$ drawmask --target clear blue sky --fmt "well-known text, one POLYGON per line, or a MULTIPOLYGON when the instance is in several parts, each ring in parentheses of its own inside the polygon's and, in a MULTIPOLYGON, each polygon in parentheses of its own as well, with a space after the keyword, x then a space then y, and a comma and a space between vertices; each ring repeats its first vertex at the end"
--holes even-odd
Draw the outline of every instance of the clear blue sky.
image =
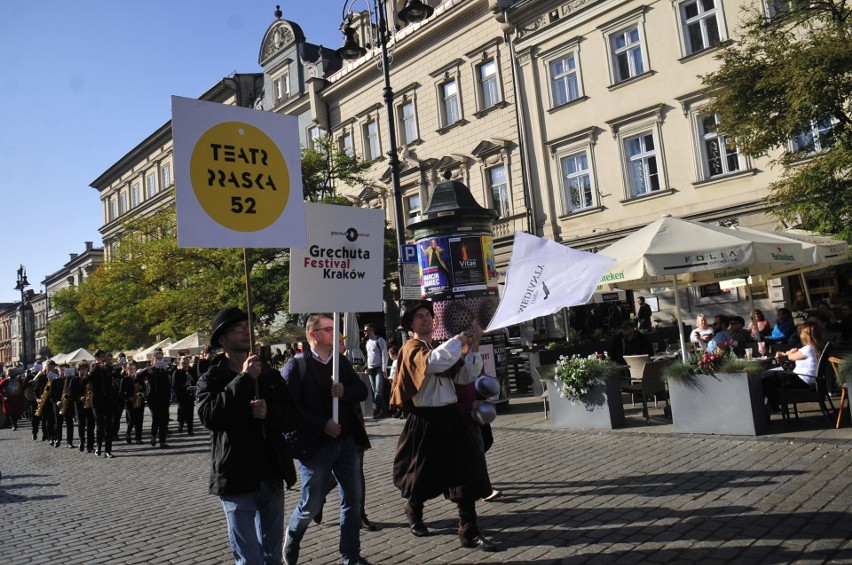
MULTIPOLYGON (((263 35, 274 19, 276 2, 253 0, 0 0, 0 50, 4 66, 0 79, 0 208, 4 222, 0 238, 0 302, 14 302, 21 297, 14 287, 18 265, 24 264, 33 290, 40 291, 43 278, 60 269, 69 259, 69 253, 82 253, 88 240, 100 246, 101 207, 97 192, 89 184, 136 145, 170 119, 170 95, 198 97, 227 74, 259 72, 258 56, 263 35)), ((300 24, 309 42, 335 48, 343 44, 339 30, 342 0, 312 0, 299 2, 280 2, 284 18, 300 24)))

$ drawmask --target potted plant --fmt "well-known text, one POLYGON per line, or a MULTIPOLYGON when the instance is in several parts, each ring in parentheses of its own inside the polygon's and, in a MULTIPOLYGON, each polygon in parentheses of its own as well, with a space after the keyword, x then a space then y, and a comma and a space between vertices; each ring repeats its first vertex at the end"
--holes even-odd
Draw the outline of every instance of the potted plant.
POLYGON ((738 358, 730 352, 726 343, 715 352, 703 351, 689 353, 686 362, 674 362, 664 369, 663 374, 668 383, 673 421, 674 433, 696 433, 742 435, 756 435, 765 432, 768 422, 760 377, 763 367, 760 363, 738 358))
POLYGON ((546 383, 551 411, 551 420, 554 428, 572 428, 611 429, 622 426, 625 422, 618 377, 624 369, 614 363, 604 354, 560 356, 555 364, 539 368, 540 377, 546 383))

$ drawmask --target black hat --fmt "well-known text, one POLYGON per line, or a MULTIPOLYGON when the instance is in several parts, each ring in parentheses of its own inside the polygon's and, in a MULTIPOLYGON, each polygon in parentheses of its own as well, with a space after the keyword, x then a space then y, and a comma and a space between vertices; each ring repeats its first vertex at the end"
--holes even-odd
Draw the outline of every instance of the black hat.
POLYGON ((434 310, 433 303, 427 300, 423 300, 413 304, 413 305, 406 307, 400 323, 401 327, 405 330, 411 330, 411 326, 415 313, 420 309, 426 308, 433 317, 434 315, 434 310))
POLYGON ((219 311, 213 320, 210 342, 213 347, 220 348, 219 340, 221 334, 231 326, 242 321, 248 321, 248 315, 240 309, 235 307, 229 307, 219 311))

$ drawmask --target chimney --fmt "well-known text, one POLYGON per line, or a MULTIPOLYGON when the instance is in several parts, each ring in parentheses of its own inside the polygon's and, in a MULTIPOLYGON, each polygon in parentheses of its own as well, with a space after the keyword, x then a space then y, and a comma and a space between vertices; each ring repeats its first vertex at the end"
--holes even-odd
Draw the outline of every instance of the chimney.
POLYGON ((78 256, 78 254, 76 253, 70 253, 70 261, 71 261, 75 260, 78 256))
POLYGON ((91 251, 93 247, 93 242, 89 241, 86 241, 85 243, 86 251, 91 251))

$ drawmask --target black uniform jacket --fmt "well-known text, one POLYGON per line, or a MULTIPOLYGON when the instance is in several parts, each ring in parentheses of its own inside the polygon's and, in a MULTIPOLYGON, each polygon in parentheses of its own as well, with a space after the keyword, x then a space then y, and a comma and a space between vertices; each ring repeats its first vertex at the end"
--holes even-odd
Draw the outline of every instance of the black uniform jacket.
POLYGON ((212 466, 210 480, 210 493, 217 495, 234 495, 257 490, 261 480, 285 481, 288 488, 296 482, 296 474, 292 454, 282 435, 298 426, 298 414, 287 385, 280 374, 265 365, 258 379, 259 397, 266 401, 267 415, 264 420, 253 419, 250 404, 255 394, 255 382, 248 374, 231 372, 223 355, 213 360, 208 371, 199 378, 197 385, 197 409, 201 423, 211 431, 212 466))

